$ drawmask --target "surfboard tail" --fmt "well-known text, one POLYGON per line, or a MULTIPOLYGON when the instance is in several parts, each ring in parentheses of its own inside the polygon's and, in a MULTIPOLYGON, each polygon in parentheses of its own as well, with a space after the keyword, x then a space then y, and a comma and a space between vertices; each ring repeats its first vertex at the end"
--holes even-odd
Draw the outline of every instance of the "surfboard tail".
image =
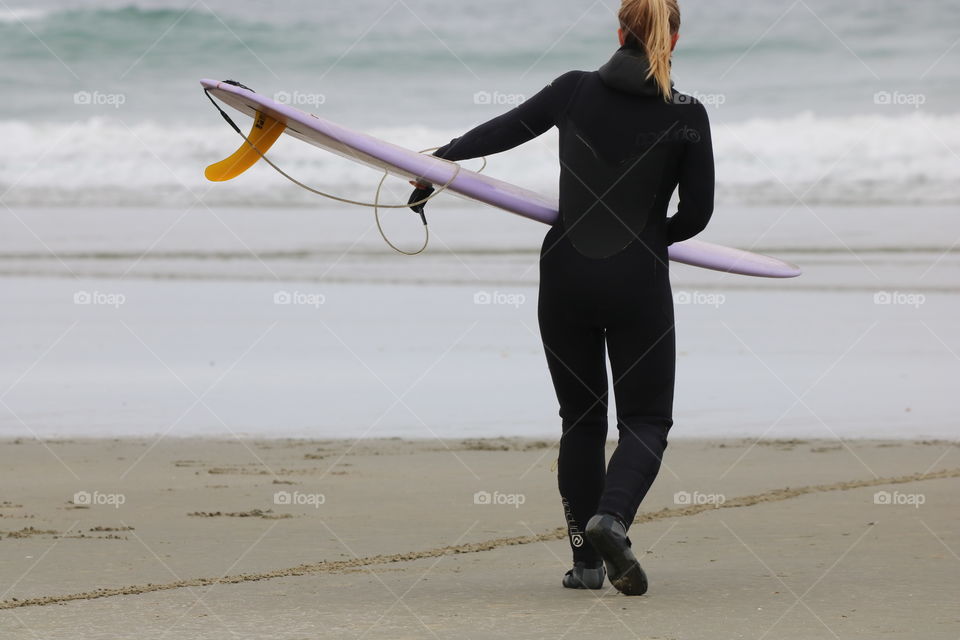
POLYGON ((247 138, 235 152, 225 159, 210 165, 205 170, 205 176, 208 180, 216 182, 226 181, 237 177, 256 163, 272 146, 286 128, 285 124, 258 111, 247 138))

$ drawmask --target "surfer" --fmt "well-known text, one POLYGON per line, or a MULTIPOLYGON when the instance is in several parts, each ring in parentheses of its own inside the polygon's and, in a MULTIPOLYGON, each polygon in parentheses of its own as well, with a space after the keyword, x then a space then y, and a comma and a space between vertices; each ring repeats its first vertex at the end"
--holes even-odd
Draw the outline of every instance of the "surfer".
MULTIPOLYGON (((672 421, 675 366, 674 308, 668 269, 667 245, 693 237, 705 228, 713 212, 714 168, 710 126, 705 108, 694 99, 675 91, 670 78, 671 57, 679 36, 680 14, 677 0, 624 0, 618 14, 620 47, 600 70, 567 72, 517 108, 477 127, 437 150, 435 156, 457 161, 503 152, 558 126, 560 134, 560 217, 545 235, 540 255, 539 324, 548 366, 559 403, 562 426, 557 475, 575 565, 563 578, 564 587, 600 589, 606 573, 617 590, 632 596, 647 591, 647 577, 633 553, 627 531, 659 471, 672 421), (618 445, 605 465, 608 387, 605 352, 609 355, 617 410, 618 445), (670 199, 679 188, 679 206, 673 216, 667 216, 670 199)), ((409 202, 420 202, 433 188, 419 184, 409 202)), ((422 214, 423 204, 411 208, 422 214)))

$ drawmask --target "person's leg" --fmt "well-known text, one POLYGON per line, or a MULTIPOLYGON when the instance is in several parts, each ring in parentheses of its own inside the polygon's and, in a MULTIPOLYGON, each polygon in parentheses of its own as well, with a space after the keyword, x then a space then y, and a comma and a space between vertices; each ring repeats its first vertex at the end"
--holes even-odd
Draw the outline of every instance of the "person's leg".
POLYGON ((616 316, 618 320, 606 330, 617 405, 619 437, 618 444, 608 466, 605 487, 596 514, 587 523, 586 534, 593 547, 602 555, 611 584, 625 595, 643 595, 648 589, 647 576, 632 549, 627 533, 639 506, 658 473, 671 424, 674 371, 674 340, 672 307, 668 283, 665 291, 645 291, 636 304, 627 303, 616 316))
POLYGON ((575 561, 598 562, 600 558, 583 536, 585 524, 597 510, 605 479, 605 445, 607 433, 607 381, 603 330, 596 328, 572 325, 553 319, 547 314, 541 316, 541 332, 549 368, 559 403, 563 430, 560 442, 558 465, 558 484, 568 529, 568 535, 575 561))
POLYGON ((671 298, 662 305, 653 301, 637 316, 608 329, 607 338, 617 409, 619 441, 608 465, 605 489, 598 508, 599 512, 615 515, 629 528, 643 499, 653 483, 660 469, 662 457, 667 444, 667 434, 672 425, 672 413, 675 367, 675 340, 671 298))
POLYGON ((596 511, 604 485, 605 467, 605 446, 607 431, 607 381, 603 330, 592 321, 591 310, 594 306, 584 299, 584 291, 589 290, 587 283, 579 281, 584 272, 583 261, 564 238, 559 227, 553 227, 546 237, 540 265, 541 276, 538 310, 541 335, 551 376, 559 403, 563 432, 561 437, 558 465, 558 483, 568 529, 568 535, 575 562, 597 563, 601 558, 582 534, 587 522, 596 511))

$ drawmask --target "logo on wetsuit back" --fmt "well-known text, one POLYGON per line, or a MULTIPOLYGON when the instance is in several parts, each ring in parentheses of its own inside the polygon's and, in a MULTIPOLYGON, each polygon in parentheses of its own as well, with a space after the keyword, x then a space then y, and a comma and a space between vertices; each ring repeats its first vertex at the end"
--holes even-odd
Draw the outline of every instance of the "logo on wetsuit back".
POLYGON ((686 125, 681 127, 672 127, 666 130, 655 132, 644 132, 638 133, 635 139, 636 146, 642 148, 649 148, 664 142, 683 143, 698 143, 703 138, 697 129, 686 125))

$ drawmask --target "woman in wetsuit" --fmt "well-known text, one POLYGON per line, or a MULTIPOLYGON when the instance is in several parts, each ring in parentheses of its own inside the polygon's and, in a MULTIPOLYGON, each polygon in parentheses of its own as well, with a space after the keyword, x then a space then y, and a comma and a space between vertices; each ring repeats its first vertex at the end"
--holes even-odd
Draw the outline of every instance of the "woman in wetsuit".
MULTIPOLYGON (((635 596, 647 590, 647 579, 631 549, 626 533, 658 472, 672 422, 675 358, 674 316, 666 247, 703 231, 713 212, 714 168, 710 128, 705 108, 692 98, 674 91, 670 76, 671 55, 679 36, 680 16, 677 0, 623 0, 619 15, 621 48, 596 72, 567 72, 518 108, 477 127, 434 153, 453 162, 506 151, 558 126, 560 134, 560 218, 545 236, 540 256, 539 325, 550 372, 559 402, 562 427, 559 456, 559 486, 575 565, 562 580, 568 588, 601 588, 605 572, 618 591, 635 596), (606 467, 604 450, 607 434, 607 383, 605 351, 609 354, 617 409, 618 445, 606 467), (679 187, 678 212, 666 216, 672 194, 679 187)), ((412 194, 410 203, 421 201, 430 189, 426 185, 412 194)))

